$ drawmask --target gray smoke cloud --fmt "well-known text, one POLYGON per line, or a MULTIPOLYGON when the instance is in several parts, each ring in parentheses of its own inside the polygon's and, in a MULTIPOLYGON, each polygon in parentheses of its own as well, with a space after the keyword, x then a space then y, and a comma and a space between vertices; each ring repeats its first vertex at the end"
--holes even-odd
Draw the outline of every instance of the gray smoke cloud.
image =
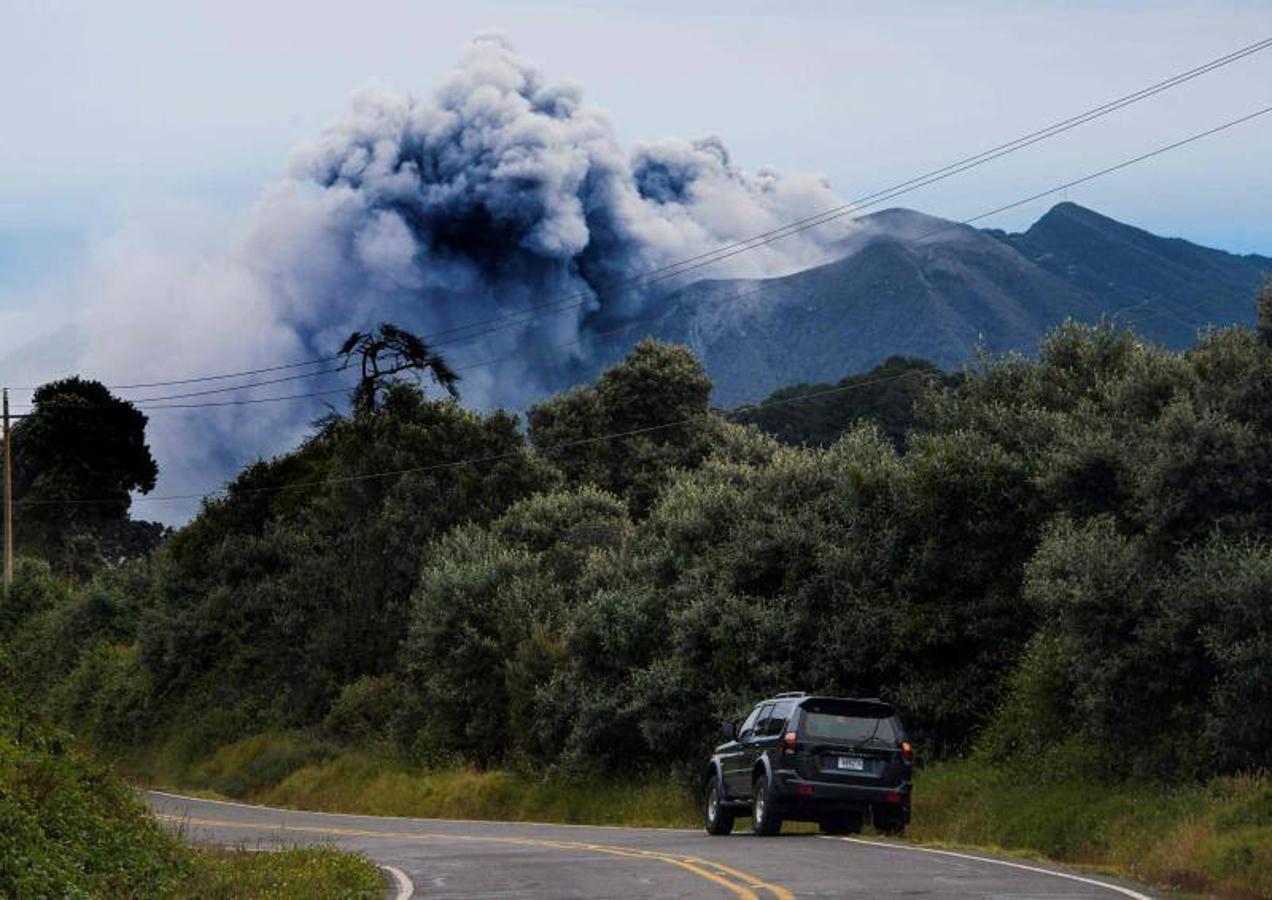
MULTIPOLYGON (((492 364, 464 371, 463 400, 477 406, 520 407, 590 368, 604 330, 641 317, 673 283, 644 288, 628 283, 635 276, 842 203, 822 177, 740 169, 719 139, 667 140, 624 151, 605 113, 585 104, 578 88, 551 83, 499 38, 473 41, 453 75, 428 99, 374 88, 357 92, 346 116, 294 153, 289 176, 266 192, 224 252, 192 261, 132 252, 118 253, 94 278, 95 301, 85 316, 80 370, 109 382, 162 380, 175 375, 257 368, 331 353, 349 332, 386 319, 428 335, 578 295, 585 301, 576 308, 529 318, 466 342, 441 342, 452 365, 500 357, 492 364)), ((322 409, 311 401, 152 414, 152 437, 162 470, 159 493, 208 488, 247 460, 287 448, 322 409)), ((772 276, 826 259, 850 225, 814 229, 699 271, 693 277, 772 276)), ((301 393, 317 384, 301 381, 250 395, 301 393)), ((129 392, 138 399, 171 392, 171 388, 129 392)))

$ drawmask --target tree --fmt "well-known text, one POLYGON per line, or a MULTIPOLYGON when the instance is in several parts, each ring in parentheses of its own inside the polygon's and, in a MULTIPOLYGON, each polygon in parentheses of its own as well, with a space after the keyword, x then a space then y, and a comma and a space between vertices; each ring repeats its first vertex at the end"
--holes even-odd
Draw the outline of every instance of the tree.
POLYGON ((916 425, 915 403, 933 383, 956 384, 959 376, 945 374, 933 364, 922 359, 894 355, 869 372, 847 376, 835 384, 799 384, 779 389, 759 404, 744 406, 734 411, 735 421, 753 424, 784 443, 827 447, 861 420, 874 421, 894 445, 903 449, 907 433, 916 425))
POLYGON ((404 372, 414 372, 418 381, 420 373, 428 371, 436 383, 445 389, 452 398, 458 398, 457 386, 460 377, 441 356, 433 352, 422 339, 410 332, 388 323, 381 323, 374 332, 354 332, 346 340, 337 354, 345 357, 346 367, 355 353, 361 355, 361 379, 354 393, 353 405, 356 413, 374 412, 378 408, 379 394, 382 389, 395 381, 398 374, 404 372))
POLYGON ((1272 345, 1272 273, 1264 273, 1262 283, 1257 296, 1257 326, 1259 334, 1265 344, 1272 345))
POLYGON ((81 568, 85 550, 109 557, 116 555, 107 548, 115 548, 127 555, 143 550, 151 541, 141 541, 142 547, 132 546, 134 530, 157 538, 161 531, 128 520, 132 491, 146 493, 154 488, 159 470, 144 437, 148 418, 129 402, 116 397, 100 382, 74 377, 45 384, 34 392, 32 412, 13 429, 14 464, 15 528, 22 548, 46 557, 58 568, 81 568))
POLYGON ((399 381, 383 389, 375 414, 328 420, 296 452, 249 468, 158 554, 161 600, 140 635, 141 661, 171 696, 193 696, 208 706, 239 710, 256 726, 312 723, 324 717, 344 686, 364 677, 382 677, 393 667, 406 626, 410 596, 435 540, 462 523, 487 524, 514 502, 556 485, 556 473, 528 453, 516 417, 499 411, 483 416, 452 402, 427 399, 414 385, 399 381), (479 457, 486 463, 459 464, 479 457))
POLYGON ((710 426, 714 423, 707 407, 712 384, 693 353, 684 347, 668 345, 646 338, 619 364, 607 370, 594 386, 580 387, 534 406, 529 413, 529 435, 538 454, 557 464, 573 485, 590 483, 627 499, 638 514, 649 508, 671 469, 696 467, 710 449, 710 426))

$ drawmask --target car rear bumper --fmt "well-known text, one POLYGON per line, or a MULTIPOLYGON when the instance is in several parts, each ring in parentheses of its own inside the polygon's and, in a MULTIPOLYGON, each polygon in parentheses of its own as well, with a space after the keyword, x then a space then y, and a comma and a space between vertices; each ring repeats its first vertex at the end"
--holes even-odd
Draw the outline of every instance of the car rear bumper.
POLYGON ((855 785, 808 780, 791 771, 780 771, 775 774, 774 785, 786 815, 797 815, 803 811, 810 814, 840 811, 861 811, 869 807, 883 807, 903 810, 904 818, 908 822, 912 787, 908 781, 889 786, 855 785))

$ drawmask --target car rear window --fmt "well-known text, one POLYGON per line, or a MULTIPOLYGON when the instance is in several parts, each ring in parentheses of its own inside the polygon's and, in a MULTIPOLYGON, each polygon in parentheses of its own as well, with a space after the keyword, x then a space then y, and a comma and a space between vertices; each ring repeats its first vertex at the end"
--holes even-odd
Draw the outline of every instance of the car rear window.
POLYGON ((894 720, 892 708, 884 704, 822 704, 805 707, 801 732, 807 738, 852 742, 858 742, 875 738, 886 743, 895 743, 900 737, 894 720))

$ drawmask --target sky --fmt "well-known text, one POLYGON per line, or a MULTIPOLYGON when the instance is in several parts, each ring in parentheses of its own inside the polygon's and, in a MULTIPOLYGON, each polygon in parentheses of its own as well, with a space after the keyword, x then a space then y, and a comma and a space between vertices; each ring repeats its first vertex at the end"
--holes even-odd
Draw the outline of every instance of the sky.
MULTIPOLYGON (((640 2, 432 2, 428 0, 147 2, 80 0, 7 0, 0 25, 0 384, 20 375, 5 370, 7 353, 38 355, 68 323, 78 323, 83 340, 114 340, 94 328, 117 314, 146 273, 186 265, 178 283, 196 288, 202 259, 216 259, 240 239, 262 198, 286 175, 296 150, 346 114, 352 94, 368 87, 426 98, 451 74, 472 38, 496 33, 552 80, 576 84, 588 106, 603 110, 623 147, 717 135, 740 167, 823 175, 838 198, 854 198, 1018 136, 1272 35, 1272 6, 1263 2, 1059 2, 867 3, 848 0, 644 0, 640 2), (130 278, 113 283, 111 307, 99 309, 103 273, 124 269, 130 278)), ((1271 49, 1058 138, 903 198, 903 205, 953 219, 967 218, 1272 103, 1271 49)), ((1267 173, 1272 124, 1269 117, 1069 192, 1066 198, 1152 231, 1231 250, 1272 255, 1272 180, 1267 173)), ((1057 196, 978 224, 1019 231, 1047 210, 1057 196)), ((180 362, 152 360, 147 372, 178 379, 180 362)))
MULTIPOLYGON (((824 173, 841 196, 856 196, 1073 113, 1272 33, 1272 10, 1267 3, 938 3, 766 2, 698 0, 592 3, 435 3, 424 0, 362 0, 358 4, 245 0, 110 3, 12 0, 0 31, 0 104, 6 120, 0 139, 0 354, 70 319, 92 289, 75 283, 87 260, 137 245, 191 252, 218 245, 267 186, 284 172, 290 151, 339 115, 353 89, 372 84, 425 95, 454 65, 462 46, 475 35, 496 32, 553 77, 578 84, 589 102, 607 111, 624 143, 718 134, 742 165, 824 173)), ((905 204, 958 219, 1254 108, 1272 99, 1271 51, 1000 163, 908 197, 905 204)), ((1272 253, 1272 181, 1266 173, 1272 121, 1265 121, 1070 194, 1070 199, 1150 229, 1241 252, 1272 253)), ((1041 202, 988 224, 1022 229, 1049 205, 1041 202)))

